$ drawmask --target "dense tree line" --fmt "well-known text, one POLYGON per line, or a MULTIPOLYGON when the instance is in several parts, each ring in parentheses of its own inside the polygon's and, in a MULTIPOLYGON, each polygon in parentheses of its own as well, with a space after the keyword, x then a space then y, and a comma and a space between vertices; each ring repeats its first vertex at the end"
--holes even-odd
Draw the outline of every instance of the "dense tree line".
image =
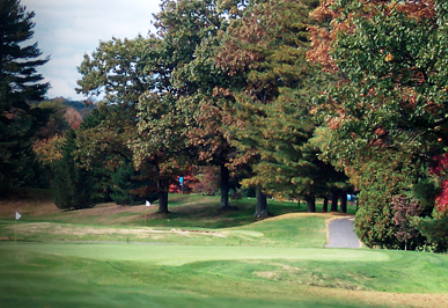
MULTIPOLYGON (((57 193, 56 204, 62 208, 80 208, 108 199, 125 206, 140 203, 144 200, 159 200, 159 213, 168 213, 168 190, 179 176, 191 175, 192 170, 216 170, 219 177, 222 210, 232 209, 229 199, 230 187, 237 185, 255 191, 258 199, 254 217, 261 219, 270 215, 266 195, 306 201, 309 212, 316 212, 316 198, 324 199, 324 212, 331 200, 331 211, 346 211, 347 193, 359 193, 359 205, 355 222, 357 234, 367 246, 408 249, 447 250, 447 223, 448 191, 446 141, 447 121, 447 24, 448 8, 444 1, 258 0, 164 0, 153 22, 157 32, 146 37, 104 40, 91 55, 86 55, 79 68, 81 75, 77 91, 87 96, 102 95, 103 101, 80 123, 76 115, 53 105, 42 105, 41 120, 48 138, 39 138, 34 130, 34 151, 30 150, 29 124, 19 122, 16 130, 10 123, 5 124, 11 133, 20 134, 23 141, 20 151, 38 156, 47 169, 57 193), (55 134, 56 127, 67 134, 55 134)), ((8 89, 5 85, 20 84, 20 80, 5 82, 18 72, 1 76, 8 99, 18 106, 44 93, 47 85, 40 84, 34 96, 16 98, 16 94, 28 92, 8 89)), ((15 5, 31 29, 30 18, 16 0, 7 2, 15 5)), ((46 59, 29 62, 30 68, 44 64, 46 59)), ((10 102, 8 112, 2 114, 4 124, 13 109, 10 102)), ((34 49, 34 57, 41 55, 34 49)))
POLYGON ((341 162, 360 193, 360 207, 355 219, 356 230, 362 241, 368 245, 392 248, 415 249, 419 248, 446 249, 446 201, 443 197, 447 191, 445 169, 447 118, 447 68, 448 54, 443 46, 447 44, 447 20, 448 6, 446 1, 336 1, 323 1, 312 14, 320 23, 311 29, 313 45, 307 56, 310 61, 319 63, 325 71, 336 79, 332 86, 323 94, 317 107, 326 121, 327 144, 324 152, 331 160, 341 162), (439 240, 434 240, 435 231, 439 240))
POLYGON ((46 122, 49 114, 41 109, 32 108, 27 102, 31 100, 37 100, 42 99, 50 84, 42 82, 43 76, 37 73, 36 68, 46 63, 50 59, 41 57, 37 44, 27 45, 26 41, 32 37, 34 24, 32 20, 35 13, 27 13, 25 7, 21 6, 20 2, 13 0, 3 0, 0 6, 0 194, 5 194, 11 186, 35 184, 39 182, 39 175, 40 171, 32 147, 32 141, 36 132, 42 124, 46 122))

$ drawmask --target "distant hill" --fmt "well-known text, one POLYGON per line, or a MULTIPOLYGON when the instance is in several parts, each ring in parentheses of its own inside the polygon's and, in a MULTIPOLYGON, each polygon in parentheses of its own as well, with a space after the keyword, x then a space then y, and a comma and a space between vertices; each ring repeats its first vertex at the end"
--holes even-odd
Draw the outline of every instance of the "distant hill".
MULTIPOLYGON (((91 111, 95 108, 96 108, 96 104, 91 101, 92 100, 83 101, 79 101, 75 100, 67 99, 63 97, 57 97, 55 98, 50 98, 45 99, 45 101, 52 102, 56 102, 68 107, 70 107, 76 110, 81 114, 82 118, 90 114, 91 111)), ((29 102, 32 104, 37 104, 41 102, 39 102, 29 102)))
MULTIPOLYGON (((65 100, 64 99, 63 104, 73 108, 79 111, 83 111, 81 110, 86 109, 86 105, 83 102, 79 101, 73 101, 65 100)), ((90 105, 89 108, 90 109, 96 108, 93 106, 95 105, 90 105)))

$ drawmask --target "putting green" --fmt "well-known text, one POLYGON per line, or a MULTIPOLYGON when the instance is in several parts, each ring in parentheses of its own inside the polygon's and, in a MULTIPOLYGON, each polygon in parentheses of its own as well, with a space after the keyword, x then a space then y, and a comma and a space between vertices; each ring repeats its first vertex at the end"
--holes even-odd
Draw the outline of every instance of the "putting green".
POLYGON ((278 259, 297 260, 334 261, 384 261, 389 259, 389 255, 377 251, 359 250, 282 248, 236 246, 190 245, 148 244, 120 244, 106 243, 102 244, 94 243, 1 243, 0 250, 18 250, 28 252, 37 252, 55 255, 70 256, 102 260, 118 260, 139 261, 157 265, 165 265, 178 266, 195 262, 219 260, 251 260, 278 259))

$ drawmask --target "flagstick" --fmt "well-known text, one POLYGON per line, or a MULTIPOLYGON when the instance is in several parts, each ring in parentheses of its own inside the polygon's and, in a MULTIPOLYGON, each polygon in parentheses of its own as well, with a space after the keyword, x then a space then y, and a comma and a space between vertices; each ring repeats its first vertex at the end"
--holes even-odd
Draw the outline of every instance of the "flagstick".
POLYGON ((147 208, 146 212, 145 213, 145 225, 147 228, 147 220, 149 209, 149 208, 151 205, 151 203, 147 200, 146 199, 146 204, 145 204, 147 208))
POLYGON ((14 234, 14 245, 16 245, 16 232, 17 220, 15 219, 14 234))

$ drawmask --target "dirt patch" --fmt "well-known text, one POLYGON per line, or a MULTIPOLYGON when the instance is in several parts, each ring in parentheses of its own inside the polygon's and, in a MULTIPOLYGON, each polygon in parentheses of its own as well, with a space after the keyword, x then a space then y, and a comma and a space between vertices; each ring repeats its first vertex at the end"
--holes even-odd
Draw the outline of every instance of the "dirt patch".
POLYGON ((278 276, 276 272, 268 271, 264 271, 262 272, 254 272, 255 275, 261 278, 270 279, 270 280, 274 280, 278 279, 278 276))
POLYGON ((188 236, 193 235, 206 235, 218 237, 225 237, 228 235, 224 232, 218 232, 206 230, 196 230, 176 229, 170 229, 171 232, 178 235, 188 236))
POLYGON ((352 299, 361 303, 376 305, 379 303, 387 303, 392 307, 401 307, 424 308, 444 308, 448 307, 448 294, 426 294, 392 293, 380 292, 358 291, 354 291, 339 289, 328 289, 324 292, 319 291, 320 288, 316 288, 316 293, 327 296, 335 296, 344 299, 352 299))
POLYGON ((282 220, 299 218, 308 217, 322 217, 330 219, 346 218, 355 217, 352 215, 332 212, 330 213, 293 213, 285 214, 269 218, 255 223, 261 223, 269 221, 277 221, 282 220))
POLYGON ((293 272, 300 272, 302 269, 298 267, 287 265, 289 264, 285 264, 276 262, 268 262, 265 260, 262 261, 258 260, 246 260, 242 263, 251 264, 261 264, 275 266, 281 267, 284 270, 282 271, 293 272))

